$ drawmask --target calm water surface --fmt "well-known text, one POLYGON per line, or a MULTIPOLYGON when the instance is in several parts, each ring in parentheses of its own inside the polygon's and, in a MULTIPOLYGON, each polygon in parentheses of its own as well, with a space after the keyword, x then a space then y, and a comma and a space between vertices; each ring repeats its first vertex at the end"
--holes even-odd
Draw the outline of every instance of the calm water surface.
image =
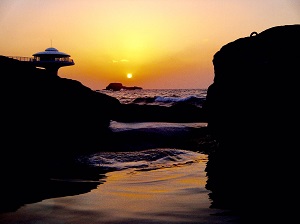
MULTIPOLYGON (((154 149, 135 152, 100 152, 81 159, 93 166, 100 166, 108 170, 115 170, 107 172, 98 187, 87 193, 76 195, 47 199, 37 203, 28 204, 22 207, 15 212, 0 214, 0 222, 9 224, 22 223, 45 223, 52 224, 63 223, 67 224, 92 223, 212 223, 228 223, 235 218, 222 215, 223 210, 217 210, 209 208, 210 204, 210 200, 208 195, 209 191, 205 189, 206 177, 205 168, 207 160, 207 155, 195 152, 178 149, 168 149, 154 149)), ((81 181, 79 180, 67 180, 70 181, 81 181)))

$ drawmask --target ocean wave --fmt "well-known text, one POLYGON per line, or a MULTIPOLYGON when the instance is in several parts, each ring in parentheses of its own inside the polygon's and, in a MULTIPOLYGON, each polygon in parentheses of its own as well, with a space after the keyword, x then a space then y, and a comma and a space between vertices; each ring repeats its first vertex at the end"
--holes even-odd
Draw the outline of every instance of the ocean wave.
POLYGON ((190 131, 193 129, 197 129, 205 127, 207 127, 207 123, 205 122, 182 123, 177 123, 171 122, 173 123, 167 122, 130 122, 132 123, 121 122, 111 121, 110 124, 110 129, 114 132, 121 132, 133 130, 138 130, 143 132, 147 132, 151 133, 152 132, 165 133, 166 131, 171 132, 183 132, 190 131))
POLYGON ((177 103, 187 103, 202 107, 204 100, 205 102, 205 98, 201 98, 194 96, 190 96, 182 98, 180 97, 168 97, 160 96, 156 96, 154 97, 139 97, 133 100, 131 103, 139 104, 144 105, 148 104, 151 105, 151 104, 154 105, 171 106, 177 103))
POLYGON ((155 102, 166 103, 171 103, 173 105, 175 103, 185 103, 192 104, 196 106, 202 107, 203 104, 205 100, 205 98, 201 98, 194 96, 189 96, 184 98, 176 97, 162 97, 160 96, 155 98, 155 102))
POLYGON ((167 106, 171 106, 177 103, 186 103, 193 104, 199 107, 203 106, 203 103, 206 98, 207 90, 205 89, 144 89, 142 90, 137 90, 111 91, 103 90, 99 92, 112 96, 118 99, 121 103, 128 104, 154 105, 167 106))
POLYGON ((105 170, 110 171, 122 170, 127 169, 133 169, 136 171, 146 171, 165 168, 170 168, 176 166, 181 166, 186 165, 197 162, 207 162, 207 156, 203 154, 196 152, 186 150, 169 148, 162 148, 160 149, 150 149, 141 151, 125 152, 99 152, 91 155, 81 159, 87 163, 91 166, 100 167, 105 170))
POLYGON ((156 97, 139 97, 135 99, 131 102, 133 103, 142 104, 147 104, 155 102, 156 97))
POLYGON ((155 98, 155 101, 158 102, 186 102, 198 100, 203 100, 203 99, 193 96, 189 96, 184 98, 176 97, 165 97, 159 96, 155 98))

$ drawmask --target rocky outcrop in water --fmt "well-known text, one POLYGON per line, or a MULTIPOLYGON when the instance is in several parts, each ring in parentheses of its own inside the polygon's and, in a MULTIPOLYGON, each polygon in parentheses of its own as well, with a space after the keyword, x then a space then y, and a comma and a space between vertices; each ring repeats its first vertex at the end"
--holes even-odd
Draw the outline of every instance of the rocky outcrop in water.
POLYGON ((186 103, 181 102, 176 104, 169 107, 164 106, 152 105, 140 105, 132 103, 133 104, 122 104, 116 112, 112 114, 112 119, 116 121, 123 122, 179 122, 177 123, 186 122, 207 122, 207 116, 205 112, 202 108, 186 103))
POLYGON ((286 205, 290 204, 296 193, 294 182, 298 175, 296 171, 298 166, 294 159, 299 145, 297 127, 298 122, 297 107, 299 96, 298 76, 300 72, 300 24, 272 27, 260 33, 253 33, 225 45, 214 55, 213 62, 215 74, 214 81, 208 88, 206 106, 208 113, 208 128, 219 143, 219 147, 209 155, 209 161, 207 165, 207 173, 208 177, 207 188, 212 191, 213 207, 234 208, 243 214, 244 221, 259 219, 264 222, 263 218, 272 220, 289 217, 286 205))
POLYGON ((106 90, 119 91, 123 89, 124 90, 133 90, 142 89, 142 87, 133 86, 131 87, 123 86, 123 84, 121 83, 111 83, 105 88, 106 90))

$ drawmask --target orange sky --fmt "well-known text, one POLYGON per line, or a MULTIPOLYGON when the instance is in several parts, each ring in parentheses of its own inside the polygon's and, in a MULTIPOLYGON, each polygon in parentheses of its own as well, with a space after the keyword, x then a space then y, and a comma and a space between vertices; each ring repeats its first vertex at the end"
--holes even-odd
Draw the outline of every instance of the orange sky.
POLYGON ((265 0, 261 1, 245 0, 124 0, 54 0, 50 1, 32 0, 0 0, 0 55, 11 56, 30 56, 51 46, 71 55, 75 62, 74 66, 59 68, 58 76, 80 81, 84 85, 96 90, 105 88, 110 82, 120 82, 127 86, 140 86, 145 89, 206 88, 213 82, 214 74, 212 60, 215 53, 225 44, 241 37, 249 36, 252 31, 260 32, 273 26, 300 23, 300 0, 265 0), (126 77, 127 73, 133 74, 131 80, 126 77))

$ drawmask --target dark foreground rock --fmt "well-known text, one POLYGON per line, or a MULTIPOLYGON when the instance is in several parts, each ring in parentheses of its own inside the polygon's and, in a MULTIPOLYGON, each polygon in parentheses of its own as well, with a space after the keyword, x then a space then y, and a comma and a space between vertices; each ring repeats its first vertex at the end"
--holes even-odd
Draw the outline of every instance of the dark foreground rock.
POLYGON ((251 223, 269 223, 275 220, 286 224, 294 215, 293 200, 298 194, 299 189, 295 188, 297 180, 299 167, 297 152, 299 148, 298 133, 298 109, 299 95, 298 76, 300 72, 300 24, 273 27, 258 34, 238 39, 222 47, 214 56, 213 61, 215 73, 214 81, 208 89, 206 106, 208 110, 208 128, 219 143, 219 148, 210 154, 206 170, 208 177, 207 188, 211 190, 212 207, 221 208, 233 208, 242 214, 243 221, 251 223))
POLYGON ((0 174, 14 180, 20 178, 20 169, 24 172, 34 176, 37 175, 45 176, 49 165, 56 164, 52 161, 64 161, 67 157, 71 157, 79 152, 84 152, 93 148, 106 139, 107 130, 110 123, 111 114, 120 104, 118 100, 112 97, 91 90, 77 81, 58 77, 47 74, 45 70, 38 69, 27 63, 0 56, 1 78, 1 143, 0 174))
POLYGON ((149 105, 127 104, 121 104, 118 110, 113 113, 112 119, 116 121, 123 122, 180 122, 178 123, 187 122, 207 122, 207 116, 206 111, 202 108, 197 107, 197 106, 186 103, 179 103, 169 107, 154 105, 149 105))

